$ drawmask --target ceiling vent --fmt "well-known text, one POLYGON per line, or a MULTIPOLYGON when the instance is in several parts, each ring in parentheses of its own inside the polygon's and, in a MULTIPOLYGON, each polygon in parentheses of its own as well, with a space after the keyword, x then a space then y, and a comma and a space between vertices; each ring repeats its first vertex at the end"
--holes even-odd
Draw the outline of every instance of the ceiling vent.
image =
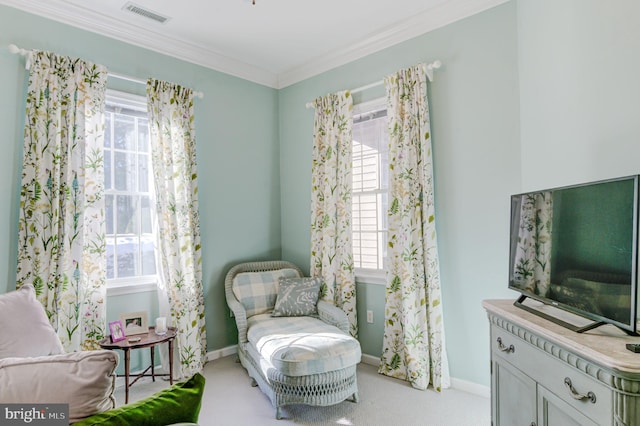
POLYGON ((124 10, 129 12, 151 20, 163 24, 169 20, 170 18, 149 10, 143 7, 130 2, 128 2, 123 6, 123 10, 124 10))

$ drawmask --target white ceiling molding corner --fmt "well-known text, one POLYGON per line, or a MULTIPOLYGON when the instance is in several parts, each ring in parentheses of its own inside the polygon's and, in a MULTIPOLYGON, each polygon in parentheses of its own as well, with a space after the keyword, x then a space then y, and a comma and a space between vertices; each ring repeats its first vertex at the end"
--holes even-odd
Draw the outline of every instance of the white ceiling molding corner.
POLYGON ((408 40, 507 2, 511 0, 452 0, 377 33, 373 34, 367 39, 361 42, 336 51, 278 75, 278 89, 281 89, 369 55, 408 40))
MULTIPOLYGON (((46 6, 40 2, 29 0, 0 0, 0 4, 4 4, 11 7, 85 30, 192 63, 227 74, 273 88, 277 88, 277 76, 267 71, 223 55, 200 46, 159 33, 108 17, 86 9, 58 0, 48 0, 46 6), (64 10, 60 5, 64 2, 64 10)), ((30 50, 34 46, 18 46, 30 50)))

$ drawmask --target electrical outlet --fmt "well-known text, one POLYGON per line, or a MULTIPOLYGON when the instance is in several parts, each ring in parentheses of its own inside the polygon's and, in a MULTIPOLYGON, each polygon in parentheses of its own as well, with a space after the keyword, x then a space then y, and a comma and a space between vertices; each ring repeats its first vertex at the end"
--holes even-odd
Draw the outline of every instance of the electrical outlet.
POLYGON ((367 310, 367 323, 373 323, 373 311, 371 310, 367 310))

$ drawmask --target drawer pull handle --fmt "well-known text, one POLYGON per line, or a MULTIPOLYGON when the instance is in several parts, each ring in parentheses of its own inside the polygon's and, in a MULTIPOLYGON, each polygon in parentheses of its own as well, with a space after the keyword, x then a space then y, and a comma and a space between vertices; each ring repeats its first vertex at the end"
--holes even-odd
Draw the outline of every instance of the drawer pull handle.
POLYGON ((596 395, 590 390, 586 395, 578 393, 574 387, 573 387, 571 379, 569 377, 565 377, 564 382, 565 386, 573 398, 577 400, 583 400, 587 399, 594 404, 596 401, 596 395))
POLYGON ((503 344, 501 337, 498 337, 497 339, 498 347, 500 351, 508 353, 512 353, 515 352, 515 348, 513 344, 512 344, 508 347, 503 344))

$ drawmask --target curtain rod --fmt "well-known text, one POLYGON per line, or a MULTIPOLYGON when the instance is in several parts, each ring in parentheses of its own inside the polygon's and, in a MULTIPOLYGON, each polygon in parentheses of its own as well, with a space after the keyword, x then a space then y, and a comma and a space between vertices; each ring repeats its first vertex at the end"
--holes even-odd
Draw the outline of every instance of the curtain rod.
MULTIPOLYGON (((436 60, 431 63, 426 65, 426 73, 429 80, 431 83, 433 80, 433 69, 439 69, 442 65, 441 60, 436 60)), ((364 91, 374 87, 381 86, 384 82, 384 80, 380 80, 375 82, 374 82, 367 85, 363 86, 350 90, 351 94, 364 91)), ((315 107, 311 101, 306 104, 306 108, 310 108, 315 107)))
MULTIPOLYGON (((109 72, 108 71, 107 75, 113 78, 128 81, 142 85, 146 85, 146 81, 135 77, 117 73, 109 72)), ((14 44, 10 44, 8 47, 10 52, 14 54, 18 54, 27 57, 25 68, 28 69, 30 68, 30 51, 20 48, 14 44)), ((193 91, 194 96, 201 99, 204 98, 204 93, 199 91, 193 91)))

